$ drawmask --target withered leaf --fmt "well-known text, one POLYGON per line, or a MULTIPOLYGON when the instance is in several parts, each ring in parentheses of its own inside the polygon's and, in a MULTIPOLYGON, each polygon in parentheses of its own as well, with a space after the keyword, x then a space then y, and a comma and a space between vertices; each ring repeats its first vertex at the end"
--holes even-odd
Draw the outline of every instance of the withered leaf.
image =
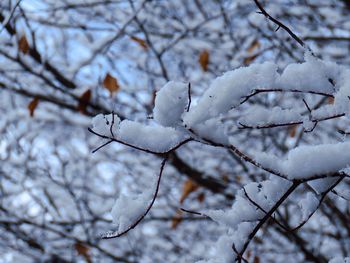
POLYGON ((78 105, 78 109, 81 113, 86 114, 87 114, 87 113, 86 109, 90 101, 91 97, 91 90, 89 89, 87 90, 80 96, 78 105))
POLYGON ((86 261, 86 262, 90 263, 92 262, 91 257, 89 253, 89 248, 85 245, 79 242, 78 242, 76 243, 75 244, 75 248, 78 254, 82 256, 83 256, 86 261))
POLYGON ((202 192, 197 196, 197 200, 201 203, 204 201, 205 197, 205 196, 204 192, 202 192))
POLYGON ((103 81, 103 84, 106 89, 110 92, 110 96, 111 95, 116 92, 120 89, 120 87, 116 78, 114 77, 109 73, 107 73, 103 81))
POLYGON ((19 49, 22 53, 27 54, 28 52, 30 47, 27 39, 25 35, 24 35, 19 39, 18 46, 19 49))
POLYGON ((27 107, 29 111, 30 116, 32 117, 34 116, 34 112, 39 102, 39 98, 37 97, 36 97, 32 100, 31 100, 27 107))
POLYGON ((200 54, 199 56, 199 60, 198 60, 200 65, 201 65, 203 71, 207 71, 208 70, 209 60, 209 52, 207 50, 203 50, 200 54))
POLYGON ((251 54, 252 53, 257 49, 260 47, 260 43, 256 38, 252 43, 247 50, 247 52, 251 54))
POLYGON ((189 180, 186 180, 183 186, 183 189, 182 194, 180 199, 180 203, 183 203, 186 198, 187 198, 189 194, 197 190, 198 189, 198 185, 194 182, 192 180, 188 179, 189 180))
POLYGON ((334 97, 328 97, 327 102, 327 104, 333 105, 334 103, 334 97))
POLYGON ((182 211, 180 210, 178 210, 176 215, 172 218, 171 225, 171 227, 172 229, 176 229, 179 224, 181 223, 182 219, 182 211))
POLYGON ((290 127, 289 128, 289 136, 292 138, 294 138, 296 134, 298 126, 299 125, 294 125, 290 127))
POLYGON ((137 43, 145 50, 149 49, 148 48, 148 46, 145 40, 142 39, 134 36, 131 36, 130 38, 137 43))

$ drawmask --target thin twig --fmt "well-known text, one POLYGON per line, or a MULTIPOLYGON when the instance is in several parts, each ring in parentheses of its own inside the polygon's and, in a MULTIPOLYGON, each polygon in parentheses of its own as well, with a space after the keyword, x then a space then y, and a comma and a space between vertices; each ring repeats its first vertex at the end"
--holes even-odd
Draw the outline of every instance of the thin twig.
POLYGON ((150 203, 143 214, 134 222, 131 225, 121 232, 117 231, 113 231, 107 232, 101 235, 102 240, 103 239, 108 239, 120 237, 126 234, 131 230, 135 228, 145 217, 149 212, 153 206, 154 203, 158 195, 161 180, 164 169, 167 159, 167 157, 163 159, 158 176, 155 192, 154 191, 153 197, 150 203))

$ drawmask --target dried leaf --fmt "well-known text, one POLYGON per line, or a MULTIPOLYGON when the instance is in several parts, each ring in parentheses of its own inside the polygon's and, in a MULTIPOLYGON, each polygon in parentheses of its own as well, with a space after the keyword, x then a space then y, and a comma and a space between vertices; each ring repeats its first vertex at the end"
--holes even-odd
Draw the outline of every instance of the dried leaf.
POLYGON ((205 198, 205 194, 202 192, 197 196, 197 200, 201 203, 203 202, 205 198))
POLYGON ((146 42, 146 41, 140 38, 132 36, 131 39, 136 42, 145 50, 149 49, 148 48, 148 46, 146 42))
POLYGON ((172 218, 171 225, 171 227, 172 229, 176 229, 179 224, 181 223, 182 219, 182 211, 180 210, 178 210, 176 215, 172 218))
POLYGON ((79 255, 83 256, 86 261, 86 262, 90 263, 92 262, 89 252, 89 248, 83 244, 79 242, 78 242, 76 243, 75 244, 75 248, 79 255))
POLYGON ((252 42, 252 43, 247 50, 247 52, 251 54, 252 53, 261 46, 259 41, 256 39, 252 42))
POLYGON ((246 57, 243 62, 244 65, 248 65, 254 61, 258 55, 251 55, 253 56, 246 57))
POLYGON ((328 97, 327 102, 327 104, 333 105, 334 103, 334 97, 328 97))
POLYGON ((290 127, 289 128, 289 136, 292 138, 294 138, 296 134, 298 126, 299 125, 294 125, 290 127))
POLYGON ((34 112, 36 108, 38 105, 39 101, 38 97, 36 97, 28 104, 27 108, 28 106, 29 113, 32 118, 34 116, 34 112))
POLYGON ((111 96, 114 92, 117 92, 120 88, 119 84, 118 83, 117 79, 108 73, 107 73, 103 81, 103 84, 106 89, 109 90, 111 96))
POLYGON ((246 254, 246 258, 247 260, 250 259, 251 255, 252 255, 252 251, 250 250, 248 250, 246 254))
POLYGON ((204 50, 200 53, 199 58, 199 63, 201 66, 203 70, 203 71, 207 71, 208 70, 209 60, 209 52, 206 50, 204 50))
POLYGON ((226 183, 230 182, 229 181, 229 176, 226 174, 225 173, 222 177, 223 181, 226 183))
POLYGON ((260 258, 257 256, 255 256, 253 262, 254 263, 260 263, 260 258))
POLYGON ((24 35, 19 39, 18 46, 19 49, 22 53, 27 54, 30 48, 29 44, 25 35, 24 35))
MULTIPOLYGON (((235 178, 237 182, 241 182, 242 181, 242 177, 240 175, 236 175, 235 178)), ((225 181, 228 183, 229 181, 230 180, 225 181)))
POLYGON ((180 203, 183 203, 186 198, 187 198, 189 194, 197 190, 198 189, 198 185, 194 182, 191 180, 189 179, 184 183, 183 188, 182 194, 180 199, 180 203))
POLYGON ((87 90, 83 93, 79 99, 78 109, 81 113, 86 114, 87 114, 87 113, 86 109, 90 101, 91 97, 91 90, 89 89, 87 90))
POLYGON ((253 54, 255 50, 259 48, 260 47, 260 43, 256 38, 252 43, 247 50, 247 51, 249 55, 249 56, 244 59, 243 63, 244 65, 248 65, 254 61, 258 55, 259 54, 253 54))

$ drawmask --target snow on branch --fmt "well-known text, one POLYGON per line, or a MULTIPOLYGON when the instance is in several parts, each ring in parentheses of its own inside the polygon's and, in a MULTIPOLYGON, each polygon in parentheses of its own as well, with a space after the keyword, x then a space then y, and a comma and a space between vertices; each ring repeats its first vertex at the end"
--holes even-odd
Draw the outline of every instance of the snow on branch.
MULTIPOLYGON (((246 261, 244 254, 253 238, 270 218, 284 231, 292 232, 299 229, 309 221, 324 199, 347 175, 344 171, 350 164, 350 142, 327 143, 318 145, 298 146, 288 151, 283 158, 269 153, 240 149, 235 140, 227 131, 235 126, 236 130, 251 128, 272 128, 300 124, 304 124, 304 131, 313 132, 319 122, 348 116, 350 109, 350 78, 349 70, 341 66, 319 60, 306 51, 305 62, 289 64, 283 71, 279 70, 276 64, 269 62, 244 67, 228 72, 214 80, 208 89, 192 104, 190 85, 173 81, 169 82, 156 94, 153 123, 147 125, 129 120, 121 120, 113 114, 105 116, 99 115, 94 118, 91 132, 107 141, 99 149, 112 142, 116 142, 139 150, 158 155, 165 156, 191 141, 226 149, 242 161, 252 164, 255 169, 274 176, 265 181, 247 184, 236 196, 232 207, 227 210, 206 211, 202 213, 194 212, 196 215, 208 217, 227 228, 227 234, 219 239, 215 257, 223 262, 231 262, 233 252, 237 261, 246 261), (321 97, 334 99, 335 103, 311 107, 304 99, 300 100, 302 108, 292 103, 289 108, 278 106, 273 107, 263 104, 254 104, 253 99, 261 94, 274 94, 278 92, 321 97), (302 215, 299 224, 293 227, 275 217, 282 204, 303 184, 310 192, 298 203, 302 215), (235 122, 223 122, 224 117, 233 113, 239 116, 235 122), (223 247, 229 248, 230 252, 222 251, 223 247), (228 239, 232 245, 227 246, 228 239)), ((138 225, 151 209, 157 197, 160 181, 165 163, 165 159, 161 165, 156 187, 154 193, 144 193, 133 197, 119 196, 112 211, 114 222, 118 225, 117 231, 106 233, 102 238, 114 238, 125 234, 138 225), (133 208, 126 211, 125 206, 133 208)))

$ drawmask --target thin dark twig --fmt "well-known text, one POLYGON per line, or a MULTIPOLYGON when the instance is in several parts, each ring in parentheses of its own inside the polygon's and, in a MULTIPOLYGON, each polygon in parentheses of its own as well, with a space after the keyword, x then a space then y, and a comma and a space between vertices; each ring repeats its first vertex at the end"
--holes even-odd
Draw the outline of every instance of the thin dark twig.
POLYGON ((302 221, 299 225, 291 229, 291 231, 296 231, 298 230, 305 225, 317 210, 318 210, 324 199, 330 191, 332 191, 334 187, 335 187, 344 179, 345 175, 344 173, 340 178, 333 183, 327 190, 323 192, 318 204, 316 208, 310 213, 306 219, 302 221))
MULTIPOLYGON (((250 197, 246 191, 246 190, 243 186, 243 190, 245 195, 250 202, 264 213, 267 214, 268 212, 264 209, 256 202, 250 197)), ((288 232, 289 231, 291 230, 289 229, 280 223, 276 218, 272 216, 272 214, 270 215, 271 219, 272 219, 283 229, 288 232)))
POLYGON ((207 215, 202 213, 186 209, 182 208, 180 208, 180 210, 187 213, 194 214, 199 216, 208 217, 207 215))
MULTIPOLYGON (((96 132, 90 128, 88 128, 88 131, 99 137, 103 139, 106 139, 110 141, 117 142, 124 145, 132 148, 138 150, 148 153, 153 154, 159 155, 160 154, 167 154, 174 151, 183 145, 191 141, 194 141, 194 139, 192 138, 185 139, 184 141, 180 142, 175 146, 169 150, 165 152, 158 152, 142 148, 131 144, 127 143, 115 138, 112 138, 110 137, 96 132)), ((109 144, 108 142, 106 145, 109 144)))
POLYGON ((303 102, 305 105, 310 114, 311 114, 312 110, 311 109, 307 103, 305 99, 303 99, 303 102))
POLYGON ((110 132, 113 138, 115 137, 113 133, 113 128, 115 121, 115 114, 113 110, 112 113, 112 121, 110 127, 110 132))
POLYGON ((260 93, 277 92, 282 92, 301 93, 305 93, 318 95, 328 97, 333 98, 335 97, 331 94, 326 93, 322 92, 310 91, 305 91, 293 89, 291 90, 285 90, 280 88, 278 89, 256 89, 251 92, 252 93, 248 95, 243 97, 243 100, 239 103, 242 104, 244 103, 252 97, 260 93))
POLYGON ((105 143, 101 145, 92 151, 92 153, 94 153, 101 149, 102 148, 113 142, 113 140, 110 140, 105 143))
POLYGON ((187 112, 189 112, 191 104, 191 83, 189 83, 188 86, 188 101, 187 112))
POLYGON ((120 237, 124 235, 137 226, 145 217, 149 212, 153 206, 158 194, 161 180, 164 169, 167 159, 167 157, 162 161, 156 185, 156 188, 154 192, 153 197, 150 203, 143 214, 134 222, 122 232, 116 231, 110 231, 103 234, 101 236, 102 239, 108 239, 120 237))
POLYGON ((2 32, 10 22, 10 21, 12 18, 14 14, 17 7, 18 7, 22 0, 18 0, 10 14, 9 18, 8 18, 6 23, 4 24, 0 30, 0 35, 2 32))
POLYGON ((300 182, 295 181, 282 196, 270 210, 266 214, 259 222, 253 230, 249 235, 245 243, 244 244, 242 249, 239 254, 242 256, 247 248, 249 244, 253 238, 260 229, 271 216, 280 206, 288 197, 300 184, 300 182))
MULTIPOLYGON (((282 28, 296 41, 304 48, 306 48, 306 46, 304 42, 294 33, 293 34, 292 30, 285 25, 284 24, 273 17, 268 13, 267 12, 259 2, 258 0, 254 0, 254 1, 256 5, 260 10, 261 11, 260 13, 264 15, 267 18, 278 26, 278 30, 280 28, 282 28)), ((309 48, 308 49, 311 51, 309 48)))
POLYGON ((237 257, 238 257, 238 262, 241 262, 242 260, 246 263, 249 263, 248 260, 245 259, 239 252, 236 248, 235 244, 233 242, 232 244, 232 248, 234 252, 235 252, 237 257))
MULTIPOLYGON (((264 129, 280 127, 295 125, 302 124, 305 122, 302 120, 297 120, 293 121, 284 123, 271 123, 254 126, 241 123, 242 122, 237 123, 241 126, 238 127, 238 129, 264 129)), ((345 115, 345 113, 341 113, 333 115, 319 118, 311 119, 310 121, 316 123, 314 122, 319 122, 329 120, 338 118, 346 116, 345 115)))

